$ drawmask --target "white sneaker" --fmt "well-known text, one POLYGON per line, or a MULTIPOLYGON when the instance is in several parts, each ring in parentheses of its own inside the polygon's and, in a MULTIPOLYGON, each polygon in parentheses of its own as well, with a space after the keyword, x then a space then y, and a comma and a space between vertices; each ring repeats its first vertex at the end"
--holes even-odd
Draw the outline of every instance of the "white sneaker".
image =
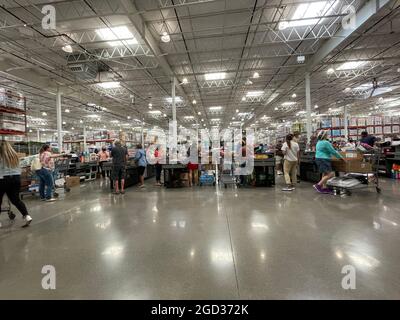
POLYGON ((32 217, 29 215, 26 216, 22 219, 25 221, 25 225, 23 226, 29 226, 32 221, 32 217))
POLYGON ((49 198, 51 199, 47 199, 44 201, 48 202, 52 202, 56 201, 56 198, 49 198))

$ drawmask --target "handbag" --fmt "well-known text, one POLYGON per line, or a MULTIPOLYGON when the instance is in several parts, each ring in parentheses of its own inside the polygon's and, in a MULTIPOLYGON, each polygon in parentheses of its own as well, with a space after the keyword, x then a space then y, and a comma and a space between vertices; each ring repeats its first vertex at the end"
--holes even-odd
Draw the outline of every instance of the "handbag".
POLYGON ((42 163, 40 161, 39 157, 35 157, 32 162, 31 165, 31 171, 36 172, 38 170, 42 169, 42 163))

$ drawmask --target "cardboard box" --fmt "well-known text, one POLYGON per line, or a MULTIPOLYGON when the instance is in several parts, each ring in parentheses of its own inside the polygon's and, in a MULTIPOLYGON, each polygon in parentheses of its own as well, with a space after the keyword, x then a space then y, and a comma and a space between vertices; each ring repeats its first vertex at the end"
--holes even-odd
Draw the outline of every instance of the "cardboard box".
POLYGON ((348 151, 344 152, 339 152, 346 161, 347 162, 334 158, 332 160, 332 167, 334 171, 341 172, 364 173, 373 172, 373 168, 371 162, 365 162, 362 154, 356 151, 348 151))
POLYGON ((80 184, 80 177, 78 176, 68 176, 70 177, 66 177, 66 186, 69 188, 76 186, 79 186, 80 184))
POLYGON ((188 173, 181 173, 180 176, 180 180, 189 180, 189 176, 188 173))

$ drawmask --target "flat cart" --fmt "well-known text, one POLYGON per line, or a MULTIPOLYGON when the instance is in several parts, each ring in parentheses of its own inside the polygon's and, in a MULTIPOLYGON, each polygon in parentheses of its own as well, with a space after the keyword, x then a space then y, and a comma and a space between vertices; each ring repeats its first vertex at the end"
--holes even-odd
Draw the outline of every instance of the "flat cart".
POLYGON ((187 165, 183 164, 165 164, 163 165, 164 177, 164 186, 168 188, 175 188, 184 187, 185 185, 181 178, 181 174, 184 173, 188 172, 187 165))
POLYGON ((276 161, 274 157, 269 157, 271 158, 261 159, 255 159, 254 162, 254 185, 257 187, 264 186, 271 187, 275 185, 275 165, 276 161))
POLYGON ((219 180, 221 185, 223 184, 225 189, 226 188, 229 186, 237 186, 238 184, 238 179, 236 175, 235 177, 234 170, 234 166, 233 164, 228 168, 222 164, 221 167, 219 180))
POLYGON ((335 195, 342 194, 351 195, 354 190, 369 188, 374 188, 379 195, 381 192, 379 181, 379 165, 381 153, 381 148, 375 148, 358 154, 357 158, 345 160, 347 162, 339 161, 333 161, 333 169, 339 173, 344 173, 344 175, 332 178, 327 182, 327 186, 333 190, 335 195))

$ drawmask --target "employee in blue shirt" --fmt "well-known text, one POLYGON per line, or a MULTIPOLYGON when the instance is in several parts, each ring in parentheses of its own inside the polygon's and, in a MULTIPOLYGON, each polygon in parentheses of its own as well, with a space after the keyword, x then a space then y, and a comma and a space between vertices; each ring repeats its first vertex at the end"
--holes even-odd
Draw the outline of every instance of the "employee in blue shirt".
POLYGON ((344 160, 340 153, 335 150, 332 145, 328 140, 328 131, 320 131, 317 137, 318 141, 316 145, 316 163, 322 176, 321 180, 313 186, 317 192, 322 193, 332 193, 332 191, 326 187, 326 182, 330 179, 335 175, 332 168, 332 162, 331 158, 334 157, 344 160))

